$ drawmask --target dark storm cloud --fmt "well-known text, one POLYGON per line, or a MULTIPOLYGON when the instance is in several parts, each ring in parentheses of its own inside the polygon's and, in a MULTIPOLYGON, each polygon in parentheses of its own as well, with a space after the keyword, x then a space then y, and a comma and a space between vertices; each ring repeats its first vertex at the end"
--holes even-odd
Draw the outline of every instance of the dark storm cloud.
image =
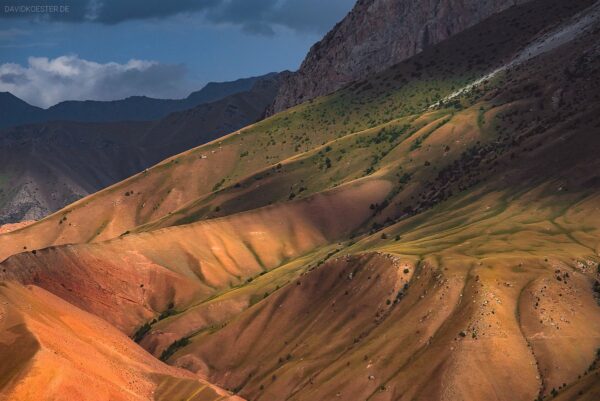
POLYGON ((349 11, 354 3, 354 0, 230 0, 220 2, 218 6, 208 8, 206 14, 208 19, 216 23, 227 23, 239 25, 249 32, 261 34, 273 34, 275 26, 280 25, 298 31, 322 33, 327 31, 349 11))
POLYGON ((205 10, 218 4, 220 0, 180 0, 176 1, 154 0, 23 0, 0 0, 0 17, 7 18, 46 18, 52 20, 79 22, 92 21, 107 24, 114 24, 128 20, 166 17, 183 12, 193 12, 205 10))
POLYGON ((0 18, 33 18, 73 22, 93 22, 105 24, 114 24, 132 20, 164 18, 178 14, 191 13, 203 13, 208 21, 217 24, 230 24, 242 27, 245 31, 258 34, 273 34, 276 26, 283 26, 296 31, 324 33, 329 29, 349 11, 355 0, 181 0, 175 1, 157 0, 0 0, 0 18))

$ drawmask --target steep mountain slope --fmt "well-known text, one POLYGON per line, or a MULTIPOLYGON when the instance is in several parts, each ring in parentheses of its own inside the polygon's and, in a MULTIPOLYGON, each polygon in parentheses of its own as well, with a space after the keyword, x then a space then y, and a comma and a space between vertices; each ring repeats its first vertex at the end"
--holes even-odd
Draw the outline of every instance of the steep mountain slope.
POLYGON ((126 236, 107 242, 80 247, 57 247, 23 254, 24 258, 12 258, 6 261, 0 274, 0 279, 13 279, 23 283, 40 285, 67 300, 102 317, 130 335, 139 326, 173 307, 188 307, 194 301, 211 297, 218 291, 244 282, 246 278, 276 267, 288 259, 294 259, 338 239, 347 237, 371 216, 368 205, 383 200, 391 187, 388 182, 358 183, 288 205, 279 205, 209 221, 188 225, 175 230, 169 229, 153 231, 142 237, 126 236))
POLYGON ((199 91, 193 92, 185 99, 157 99, 144 96, 133 96, 125 99, 112 101, 65 101, 45 109, 38 108, 30 105, 7 92, 0 94, 0 128, 18 125, 55 121, 100 122, 133 121, 147 121, 160 119, 171 113, 190 109, 204 103, 214 102, 237 93, 249 91, 257 81, 266 78, 273 78, 276 74, 270 73, 262 76, 239 79, 229 82, 209 83, 199 91))
POLYGON ((372 74, 383 71, 391 66, 420 52, 426 48, 444 40, 483 20, 493 14, 530 0, 468 0, 464 1, 444 0, 359 0, 349 14, 340 22, 319 42, 314 45, 297 71, 289 75, 282 85, 273 105, 270 109, 270 113, 275 113, 316 97, 328 94, 351 82, 363 79, 372 74))
POLYGON ((138 146, 136 138, 140 137, 147 128, 147 123, 116 123, 108 125, 79 123, 50 123, 38 126, 20 126, 0 132, 0 157, 3 161, 0 167, 0 224, 29 220, 39 219, 51 212, 143 169, 153 160, 149 160, 138 146))
POLYGON ((75 203, 40 221, 0 237, 0 280, 43 288, 81 309, 103 317, 161 360, 200 374, 212 383, 252 400, 529 400, 552 396, 565 400, 592 400, 600 389, 600 184, 597 152, 600 128, 600 2, 539 0, 511 8, 393 67, 332 94, 298 106, 205 145, 170 158, 140 174, 75 203))
POLYGON ((193 399, 197 401, 237 401, 241 400, 185 371, 162 364, 136 345, 124 335, 101 319, 80 310, 57 297, 37 287, 25 287, 2 283, 0 287, 0 331, 4 338, 0 345, 0 352, 3 362, 0 368, 0 400, 90 400, 109 399, 114 401, 193 399))
POLYGON ((241 394, 250 399, 292 398, 300 400, 342 398, 351 399, 487 399, 535 399, 541 391, 572 382, 589 367, 598 344, 600 310, 592 296, 587 277, 570 269, 569 285, 558 283, 549 268, 541 268, 533 259, 522 259, 523 272, 498 272, 519 265, 504 258, 486 259, 486 267, 468 263, 468 258, 452 257, 441 252, 415 264, 396 247, 393 255, 373 253, 337 258, 314 270, 241 313, 223 327, 193 335, 189 345, 172 356, 177 365, 208 373, 211 380, 229 388, 242 389, 241 394), (513 314, 515 310, 524 315, 518 321, 513 314), (219 352, 219 347, 236 351, 219 352))
MULTIPOLYGON (((406 203, 396 213, 405 216, 405 208, 417 209, 419 195, 429 193, 442 168, 452 171, 454 160, 475 158, 470 147, 482 147, 479 129, 485 109, 471 108, 455 115, 463 106, 459 99, 443 99, 514 60, 527 43, 592 3, 584 0, 567 4, 538 2, 508 11, 458 35, 366 81, 361 81, 330 96, 317 99, 243 129, 204 146, 166 160, 146 171, 70 206, 38 223, 7 236, 0 236, 0 260, 27 247, 33 249, 62 244, 111 239, 144 224, 149 228, 164 227, 237 212, 309 195, 360 177, 385 177, 410 190, 397 193, 406 203), (431 134, 438 130, 443 133, 461 132, 461 136, 433 149, 442 153, 427 155, 432 150, 421 143, 436 137, 431 134), (441 165, 423 168, 426 161, 433 162, 436 156, 441 165), (402 159, 393 151, 396 147, 407 154, 402 159), (389 154, 390 169, 381 161, 389 154), (70 224, 61 224, 66 216, 70 224), (429 107, 441 102, 443 107, 429 107)), ((518 90, 524 98, 539 93, 522 84, 505 83, 507 91, 518 90)), ((467 92, 471 103, 483 96, 482 90, 467 92)), ((493 107, 489 119, 503 108, 493 107)), ((554 109, 545 108, 552 113, 548 118, 557 118, 554 109)), ((493 141, 496 137, 487 135, 485 140, 493 141)))
MULTIPOLYGON (((84 123, 68 122, 58 122, 15 127, 0 132, 0 157, 3 162, 0 168, 0 224, 32 219, 39 219, 64 206, 140 171, 169 156, 214 139, 260 119, 267 105, 272 101, 279 83, 279 76, 270 76, 256 81, 251 90, 231 95, 218 101, 201 105, 187 111, 172 114, 157 122, 84 123)), ((213 90, 207 94, 211 96, 217 93, 213 90)), ((240 86, 231 86, 231 90, 240 86)))
POLYGON ((21 221, 23 222, 6 224, 0 226, 0 234, 2 234, 10 232, 26 226, 33 223, 35 221, 21 221))

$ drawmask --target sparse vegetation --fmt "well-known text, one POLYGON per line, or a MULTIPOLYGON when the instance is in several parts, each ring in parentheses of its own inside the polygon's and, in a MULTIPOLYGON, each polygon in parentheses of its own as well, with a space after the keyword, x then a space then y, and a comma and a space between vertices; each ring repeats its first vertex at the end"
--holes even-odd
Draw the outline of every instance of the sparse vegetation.
POLYGON ((150 331, 152 327, 150 323, 148 322, 147 322, 140 326, 133 335, 132 338, 134 341, 139 343, 149 331, 150 331))
MULTIPOLYGON (((142 195, 124 200, 121 185, 100 201, 118 199, 120 212, 143 225, 121 240, 105 241, 115 226, 120 233, 128 222, 91 203, 86 210, 96 212, 107 222, 101 229, 86 226, 86 233, 107 231, 97 241, 68 247, 39 252, 37 257, 15 255, 6 267, 32 271, 31 282, 41 286, 48 277, 34 275, 38 265, 60 261, 67 272, 93 273, 87 267, 94 262, 111 274, 122 269, 135 279, 122 282, 133 316, 165 300, 175 299, 155 319, 140 326, 132 338, 139 343, 151 332, 163 341, 176 339, 159 357, 177 365, 204 366, 223 379, 232 390, 250 399, 276 396, 300 399, 307 388, 313 398, 354 396, 332 386, 338 380, 362 380, 365 399, 421 393, 428 380, 397 383, 397 360, 420 377, 437 379, 448 367, 422 358, 458 358, 467 366, 476 359, 483 371, 451 372, 459 390, 466 374, 470 383, 485 375, 478 392, 491 394, 518 381, 544 375, 528 384, 535 390, 542 381, 542 395, 555 396, 569 386, 556 384, 554 366, 533 366, 531 356, 565 366, 578 339, 598 331, 593 322, 598 313, 583 308, 579 297, 592 291, 600 299, 594 223, 598 217, 595 143, 600 114, 578 104, 595 104, 597 84, 562 58, 539 57, 530 65, 514 67, 448 100, 448 95, 518 51, 503 41, 472 42, 470 38, 499 26, 473 29, 459 44, 450 40, 363 82, 355 82, 337 92, 290 109, 223 139, 222 145, 210 145, 175 157, 180 162, 157 166, 144 175, 149 183, 142 195), (528 355, 487 352, 499 337, 507 350, 519 349, 538 332, 561 335, 537 336, 528 355), (503 386, 487 385, 501 369, 503 386), (145 197, 148 207, 125 208, 145 197), (209 174, 190 174, 210 162, 209 174), (559 87, 561 108, 551 105, 559 87), (188 280, 194 285, 177 287, 179 280, 188 280), (561 347, 560 338, 569 338, 569 346, 561 347), (167 289, 155 284, 169 278, 167 289), (302 390, 293 394, 284 393, 288 387, 302 390), (579 320, 590 326, 579 331, 579 320), (567 85, 561 75, 570 71, 567 85), (125 249, 127 257, 113 258, 125 249), (326 345, 319 335, 327 332, 326 345), (515 366, 516 375, 504 367, 515 366), (103 259, 104 248, 111 259, 103 259)), ((60 274, 50 284, 66 294, 73 285, 60 274)), ((61 213, 51 218, 54 239, 63 234, 61 213)), ((535 36, 543 24, 532 22, 512 33, 528 30, 535 36)), ((19 238, 18 247, 40 245, 32 238, 19 238)), ((579 54, 569 46, 561 46, 559 54, 579 54)), ((77 210, 68 223, 86 221, 77 210)), ((598 369, 600 349, 587 374, 598 369)), ((142 188, 142 182, 127 183, 142 188)))
POLYGON ((190 342, 189 338, 185 337, 182 338, 178 340, 177 340, 171 344, 168 348, 164 350, 160 357, 161 362, 162 361, 166 361, 176 352, 181 348, 182 348, 186 346, 191 343, 190 342))

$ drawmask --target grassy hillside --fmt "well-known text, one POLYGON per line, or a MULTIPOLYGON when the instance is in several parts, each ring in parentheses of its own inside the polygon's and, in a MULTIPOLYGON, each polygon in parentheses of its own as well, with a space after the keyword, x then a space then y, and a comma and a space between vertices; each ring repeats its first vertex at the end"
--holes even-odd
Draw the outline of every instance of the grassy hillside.
POLYGON ((8 238, 0 236, 0 260, 23 249, 42 248, 50 245, 106 240, 146 224, 149 229, 210 218, 309 195, 353 179, 391 172, 394 181, 413 174, 419 188, 443 167, 473 145, 471 141, 480 130, 460 134, 463 139, 448 139, 436 152, 442 155, 448 146, 448 157, 426 160, 422 156, 431 149, 421 144, 439 126, 461 111, 460 120, 452 120, 461 126, 468 114, 462 110, 471 105, 471 116, 482 114, 479 106, 472 107, 481 94, 474 91, 464 98, 443 102, 441 110, 425 112, 430 105, 510 61, 533 38, 591 3, 582 0, 575 2, 537 2, 507 11, 367 81, 357 83, 332 95, 296 107, 209 144, 175 156, 142 173, 71 205, 42 221, 8 238), (392 169, 383 169, 381 159, 403 143, 410 143, 407 156, 392 169), (428 170, 422 168, 426 161, 438 163, 428 170), (440 120, 421 132, 419 128, 436 119, 440 120), (66 224, 59 224, 65 216, 70 220, 66 224), (389 132, 381 134, 381 129, 389 126, 389 132), (242 194, 244 202, 235 202, 242 194))
POLYGON ((588 400, 599 391, 597 378, 600 341, 600 164, 597 157, 600 127, 599 7, 590 1, 535 1, 510 9, 384 73, 328 96, 299 106, 209 144, 177 155, 142 173, 76 203, 39 222, 0 237, 0 279, 41 287, 114 324, 159 359, 202 375, 215 384, 250 400, 323 400, 328 399, 405 400, 531 400, 554 396, 566 400, 588 400))

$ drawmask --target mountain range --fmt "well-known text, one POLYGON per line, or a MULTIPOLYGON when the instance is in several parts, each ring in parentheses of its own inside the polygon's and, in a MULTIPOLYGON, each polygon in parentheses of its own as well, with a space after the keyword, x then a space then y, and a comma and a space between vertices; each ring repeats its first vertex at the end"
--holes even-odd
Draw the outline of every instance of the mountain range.
MULTIPOLYGON (((38 221, 5 228, 0 237, 0 361, 0 400, 215 400, 529 401, 533 400, 594 401, 600 398, 600 168, 596 150, 600 147, 600 2, 592 0, 534 0, 509 6, 498 0, 500 9, 393 65, 346 84, 332 93, 309 100, 167 158, 111 186, 83 198, 38 221)), ((185 127, 192 110, 155 124, 185 127)), ((141 130, 147 144, 159 142, 164 128, 141 130)), ((114 134, 123 140, 128 131, 136 138, 137 122, 114 134)), ((458 9, 466 2, 449 0, 435 3, 458 9)), ((386 0, 404 10, 411 0, 386 0)))
POLYGON ((275 72, 258 77, 244 78, 229 82, 210 82, 200 90, 192 93, 185 99, 157 99, 144 96, 133 96, 125 99, 112 101, 64 101, 45 109, 33 106, 20 99, 8 92, 0 92, 0 128, 27 124, 57 121, 96 122, 147 121, 160 119, 171 113, 190 109, 201 104, 214 102, 237 93, 249 91, 258 80, 273 77, 275 72))
MULTIPOLYGON (((249 90, 238 92, 184 111, 174 112, 157 121, 126 121, 95 123, 72 121, 58 121, 18 126, 0 130, 0 159, 4 161, 0 167, 0 224, 12 223, 25 220, 37 220, 68 204, 141 171, 167 157, 214 139, 259 120, 273 99, 279 84, 281 74, 269 74, 262 77, 239 81, 228 84, 209 85, 192 97, 197 101, 212 99, 241 88, 240 83, 254 82, 249 90)), ((123 105, 130 113, 133 109, 125 100, 117 102, 91 102, 102 105, 113 103, 123 105)), ((80 101, 80 106, 85 108, 88 103, 80 101)))

